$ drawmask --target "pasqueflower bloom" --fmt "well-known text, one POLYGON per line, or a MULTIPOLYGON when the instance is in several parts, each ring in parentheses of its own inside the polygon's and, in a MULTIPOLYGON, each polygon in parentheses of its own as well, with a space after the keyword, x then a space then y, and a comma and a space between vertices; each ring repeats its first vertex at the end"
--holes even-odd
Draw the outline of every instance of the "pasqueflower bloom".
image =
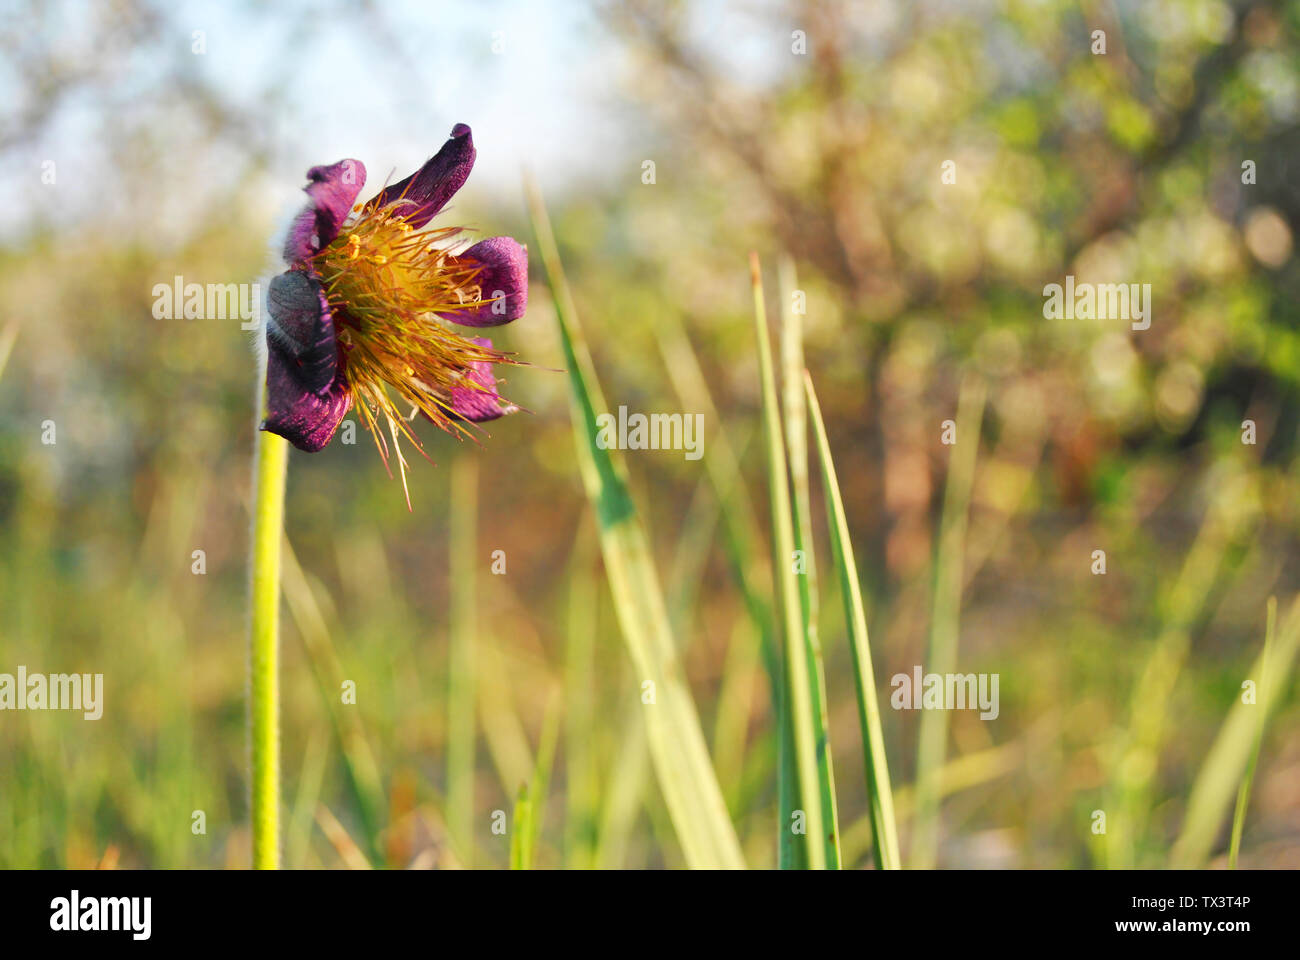
POLYGON ((418 412, 446 431, 466 433, 465 423, 492 420, 517 409, 499 396, 493 365, 520 362, 493 348, 489 339, 462 334, 452 326, 483 327, 508 323, 524 314, 527 300, 527 251, 511 237, 490 237, 455 253, 463 228, 427 226, 468 178, 476 155, 469 126, 458 123, 443 147, 414 174, 388 187, 364 204, 353 205, 365 182, 365 167, 356 159, 308 170, 308 203, 290 226, 283 254, 289 269, 272 280, 268 289, 267 356, 267 415, 262 428, 284 437, 301 450, 316 452, 326 445, 354 403, 387 464, 389 450, 380 425, 389 432, 404 477, 406 467, 397 442, 402 435, 422 450, 407 421, 418 412))

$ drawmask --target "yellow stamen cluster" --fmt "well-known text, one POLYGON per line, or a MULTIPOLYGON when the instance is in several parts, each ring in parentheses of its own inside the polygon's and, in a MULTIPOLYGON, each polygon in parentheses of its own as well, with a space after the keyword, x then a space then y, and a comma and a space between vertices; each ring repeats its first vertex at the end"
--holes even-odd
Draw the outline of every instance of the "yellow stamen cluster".
POLYGON ((462 231, 456 227, 416 230, 399 213, 400 207, 390 206, 376 210, 362 210, 314 260, 333 313, 338 337, 346 355, 346 378, 353 398, 387 466, 388 449, 377 422, 384 419, 405 481, 405 463, 397 440, 404 435, 424 454, 407 421, 419 411, 448 433, 470 435, 463 421, 451 419, 451 387, 484 389, 469 377, 474 362, 518 363, 509 356, 477 344, 446 326, 438 315, 480 308, 485 304, 477 278, 479 265, 455 257, 447 249, 462 231), (411 408, 404 416, 399 401, 411 408))

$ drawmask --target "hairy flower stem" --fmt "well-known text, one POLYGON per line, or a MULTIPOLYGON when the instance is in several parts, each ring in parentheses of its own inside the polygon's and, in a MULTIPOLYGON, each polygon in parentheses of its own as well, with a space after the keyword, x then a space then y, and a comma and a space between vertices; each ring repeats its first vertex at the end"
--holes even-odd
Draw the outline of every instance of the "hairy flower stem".
POLYGON ((280 769, 278 665, 278 634, 281 556, 285 485, 289 444, 284 438, 266 431, 258 431, 256 444, 255 485, 253 505, 250 676, 250 722, 252 777, 251 803, 254 869, 278 869, 280 865, 279 824, 280 800, 280 769))

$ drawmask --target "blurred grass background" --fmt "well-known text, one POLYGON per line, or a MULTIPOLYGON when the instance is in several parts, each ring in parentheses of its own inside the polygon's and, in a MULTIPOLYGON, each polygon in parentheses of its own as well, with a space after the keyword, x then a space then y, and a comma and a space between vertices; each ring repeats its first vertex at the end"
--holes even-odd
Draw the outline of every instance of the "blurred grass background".
MULTIPOLYGON (((623 456, 713 764, 748 865, 776 865, 778 733, 770 696, 773 598, 758 363, 746 251, 760 252, 772 317, 787 308, 774 268, 787 257, 807 300, 802 349, 819 396, 858 562, 882 707, 893 675, 924 663, 946 631, 961 671, 1000 674, 1000 717, 951 712, 937 779, 918 782, 919 713, 882 709, 904 865, 918 862, 914 812, 928 810, 918 852, 940 866, 1126 867, 1226 861, 1231 801, 1254 734, 1247 719, 1224 726, 1262 655, 1268 597, 1279 597, 1277 647, 1290 651, 1262 741, 1241 844, 1241 866, 1300 866, 1300 709, 1289 672, 1296 628, 1300 291, 1293 239, 1300 214, 1300 14, 1292 3, 795 3, 598 4, 543 70, 580 72, 587 56, 605 66, 592 106, 567 103, 571 148, 603 177, 539 173, 576 308, 609 407, 707 414, 703 461, 651 450, 623 456), (1042 286, 1064 278, 1152 284, 1153 323, 1043 319, 1042 286), (940 432, 969 383, 984 395, 972 475, 954 486, 940 432), (613 124, 622 148, 583 149, 598 124, 613 124), (1222 728, 1233 756, 1205 767, 1222 728), (941 537, 952 509, 966 513, 959 538, 941 537), (1106 31, 1107 54, 1090 53, 1094 29, 1106 31), (1106 576, 1091 574, 1095 549, 1106 550, 1106 576)), ((282 685, 287 866, 678 866, 685 859, 651 767, 639 677, 622 642, 578 468, 555 311, 516 178, 532 152, 480 119, 468 93, 419 109, 440 82, 400 4, 236 5, 245 27, 282 45, 254 71, 223 71, 219 30, 200 70, 190 40, 210 10, 122 0, 104 4, 7 3, 0 34, 6 212, 0 269, 0 671, 103 672, 104 718, 58 713, 0 713, 0 866, 247 866, 246 595, 253 361, 237 321, 153 319, 154 284, 249 282, 272 268, 265 251, 308 166, 355 155, 382 181, 388 146, 347 136, 361 110, 396 118, 429 154, 458 120, 474 125, 482 166, 495 135, 515 185, 475 173, 450 211, 475 227, 528 241, 534 259, 529 314, 496 337, 536 366, 510 369, 505 393, 530 411, 494 424, 480 449, 425 431, 434 466, 413 462, 411 513, 366 436, 290 460, 282 685), (358 61, 394 78, 391 98, 330 106, 358 61), (57 444, 41 444, 43 420, 56 421, 57 444)), ((831 750, 844 866, 870 865, 872 836, 850 653, 817 480, 809 485, 831 750)), ((509 5, 489 4, 454 31, 501 128, 514 116, 489 45, 509 5)))

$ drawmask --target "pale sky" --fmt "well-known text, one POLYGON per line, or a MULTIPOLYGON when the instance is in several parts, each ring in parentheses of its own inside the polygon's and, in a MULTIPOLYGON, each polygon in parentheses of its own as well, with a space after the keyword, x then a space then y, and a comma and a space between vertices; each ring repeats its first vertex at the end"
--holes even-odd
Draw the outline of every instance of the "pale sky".
MULTIPOLYGON (((219 180, 238 166, 238 145, 202 145, 194 116, 155 115, 168 64, 207 80, 225 101, 258 117, 276 145, 264 189, 268 206, 294 208, 307 168, 352 156, 367 165, 367 196, 388 177, 403 178, 436 151, 457 121, 471 124, 479 154, 472 182, 478 203, 496 191, 509 203, 518 203, 522 168, 529 167, 550 196, 587 185, 633 184, 662 136, 648 109, 629 94, 635 69, 586 2, 519 0, 372 0, 368 14, 339 8, 347 4, 265 4, 200 0, 163 5, 162 41, 118 62, 95 48, 96 24, 112 6, 87 0, 46 0, 38 22, 10 23, 24 42, 74 64, 99 56, 112 65, 113 83, 64 102, 40 141, 0 155, 0 238, 13 238, 35 219, 74 225, 89 217, 130 224, 161 236, 183 236, 194 187, 219 180), (101 131, 107 124, 127 128, 132 119, 146 118, 159 143, 159 172, 144 187, 148 195, 123 197, 112 180, 122 160, 106 154, 101 131), (52 159, 58 163, 58 189, 41 189, 41 165, 52 159), (272 83, 290 106, 273 109, 261 95, 272 83), (204 54, 192 54, 193 31, 203 31, 204 54)), ((687 32, 692 42, 730 82, 764 85, 789 64, 789 25, 767 0, 704 0, 688 5, 687 32)), ((26 94, 9 68, 0 63, 0 109, 18 110, 26 94)))

